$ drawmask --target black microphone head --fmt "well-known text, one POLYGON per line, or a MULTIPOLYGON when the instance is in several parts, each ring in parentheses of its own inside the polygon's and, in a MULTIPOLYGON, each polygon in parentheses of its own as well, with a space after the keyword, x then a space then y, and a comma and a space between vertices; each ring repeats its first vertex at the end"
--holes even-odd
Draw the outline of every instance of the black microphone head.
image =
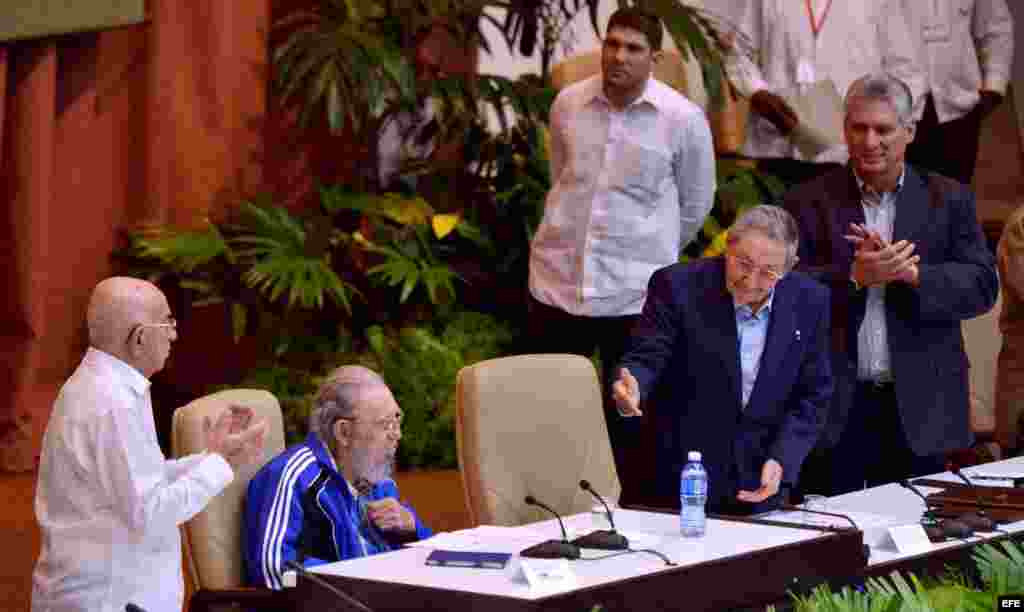
POLYGON ((579 485, 581 489, 586 490, 591 490, 591 486, 588 480, 583 479, 579 481, 579 485))
POLYGON ((145 610, 133 603, 127 603, 125 609, 126 612, 145 612, 145 610))
POLYGON ((529 505, 536 505, 537 501, 532 495, 528 495, 524 497, 524 502, 529 505))

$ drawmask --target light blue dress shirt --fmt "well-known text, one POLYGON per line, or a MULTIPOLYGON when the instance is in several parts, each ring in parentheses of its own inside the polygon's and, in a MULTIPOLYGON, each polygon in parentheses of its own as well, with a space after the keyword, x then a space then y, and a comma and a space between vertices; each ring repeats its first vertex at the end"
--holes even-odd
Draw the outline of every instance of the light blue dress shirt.
MULTIPOLYGON (((865 317, 858 331, 858 380, 881 382, 890 382, 892 378, 885 309, 885 285, 867 288, 865 317)), ((899 177, 896 190, 879 194, 871 189, 857 176, 857 183, 861 190, 861 199, 867 229, 875 231, 887 242, 892 243, 896 210, 895 205, 898 194, 903 184, 905 170, 899 177)))
POLYGON ((741 370, 741 393, 742 407, 746 407, 756 381, 761 359, 765 346, 768 328, 770 323, 772 305, 774 294, 774 287, 764 303, 755 314, 749 305, 741 305, 734 302, 739 354, 741 370))

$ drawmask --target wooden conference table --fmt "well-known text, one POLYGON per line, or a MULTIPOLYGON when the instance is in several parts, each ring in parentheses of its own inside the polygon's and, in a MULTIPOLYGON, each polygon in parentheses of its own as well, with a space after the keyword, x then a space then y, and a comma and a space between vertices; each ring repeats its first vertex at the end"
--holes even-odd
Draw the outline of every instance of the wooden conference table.
MULTIPOLYGON (((762 609, 767 604, 786 600, 788 590, 799 590, 827 579, 837 582, 866 575, 885 575, 898 570, 921 570, 969 556, 971 548, 981 542, 1024 535, 1024 521, 1001 526, 1011 534, 995 533, 934 545, 927 553, 901 554, 886 539, 887 527, 917 523, 924 506, 922 500, 895 483, 827 499, 826 511, 849 514, 861 529, 848 528, 846 521, 794 512, 778 512, 754 519, 709 518, 706 536, 693 540, 679 536, 678 515, 618 509, 615 516, 619 531, 630 537, 633 548, 654 548, 678 565, 669 567, 655 555, 640 553, 597 559, 608 551, 584 550, 586 560, 568 561, 574 578, 531 587, 520 574, 516 555, 504 570, 429 566, 424 563, 435 545, 431 539, 400 551, 319 566, 314 573, 369 605, 374 610, 478 610, 486 612, 566 610, 585 612, 598 605, 604 610, 695 610, 762 609), (870 559, 864 559, 862 544, 870 545, 870 559)), ((440 536, 435 547, 513 553, 539 541, 561 536, 554 520, 513 528, 479 528, 440 536)), ((301 576, 293 596, 297 611, 350 610, 334 593, 301 576)), ((967 473, 1024 475, 1024 457, 967 469, 967 473)), ((565 518, 571 538, 594 527, 594 517, 588 513, 565 518)), ((932 477, 953 482, 957 477, 948 473, 932 477)), ((925 495, 938 490, 922 486, 925 495)))

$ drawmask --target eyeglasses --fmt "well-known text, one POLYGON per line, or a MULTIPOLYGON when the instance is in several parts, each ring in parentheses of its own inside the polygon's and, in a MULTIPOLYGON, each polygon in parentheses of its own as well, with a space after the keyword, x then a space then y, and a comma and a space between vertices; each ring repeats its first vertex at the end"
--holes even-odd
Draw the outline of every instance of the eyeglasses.
POLYGON ((337 417, 341 420, 356 423, 364 423, 371 424, 386 431, 399 431, 404 417, 404 415, 400 413, 391 417, 375 420, 364 420, 351 417, 337 417))
POLYGON ((131 328, 125 342, 130 342, 132 337, 140 330, 146 328, 166 328, 176 330, 177 323, 175 317, 168 317, 165 322, 159 323, 143 323, 137 324, 131 328))
POLYGON ((756 275, 758 279, 764 283, 769 285, 777 283, 782 278, 783 273, 766 266, 759 266, 749 259, 744 256, 729 253, 728 255, 745 277, 756 275))

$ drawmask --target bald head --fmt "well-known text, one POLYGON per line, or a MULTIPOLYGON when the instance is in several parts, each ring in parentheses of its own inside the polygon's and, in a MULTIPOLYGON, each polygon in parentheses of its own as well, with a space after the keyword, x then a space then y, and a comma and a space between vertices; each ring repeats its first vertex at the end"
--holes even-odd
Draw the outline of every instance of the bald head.
MULTIPOLYGON (((136 367, 148 376, 154 364, 138 362, 148 356, 141 353, 142 346, 129 346, 129 337, 142 326, 167 320, 170 314, 164 294, 152 283, 139 279, 127 277, 111 277, 100 282, 93 290, 88 307, 87 317, 90 346, 115 356, 136 367)), ((143 344, 140 336, 138 344, 143 344)))

